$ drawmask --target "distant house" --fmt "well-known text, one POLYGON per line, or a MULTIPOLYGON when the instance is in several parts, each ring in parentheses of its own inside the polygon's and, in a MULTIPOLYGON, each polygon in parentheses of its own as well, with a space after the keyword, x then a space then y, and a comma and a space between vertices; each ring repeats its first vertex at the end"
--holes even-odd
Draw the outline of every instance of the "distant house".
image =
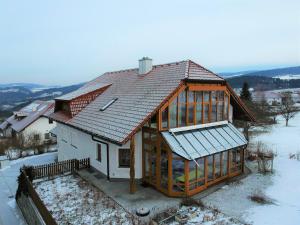
POLYGON ((244 170, 244 150, 248 143, 243 135, 231 122, 235 120, 255 121, 252 115, 224 79, 190 60, 153 66, 150 58, 144 58, 139 61, 139 68, 106 73, 89 82, 77 91, 55 99, 55 111, 49 117, 57 122, 56 132, 58 144, 58 156, 59 160, 90 158, 92 167, 104 174, 112 182, 116 179, 139 179, 169 196, 189 196, 197 193, 216 183, 241 174, 244 170))
POLYGON ((23 136, 25 141, 25 146, 27 141, 31 138, 35 138, 41 142, 45 142, 46 141, 51 140, 51 136, 50 131, 56 126, 56 122, 52 121, 50 124, 47 116, 52 113, 53 113, 54 109, 54 102, 39 101, 35 101, 30 104, 24 107, 18 111, 14 112, 12 116, 6 119, 0 126, 0 132, 3 137, 8 137, 8 138, 12 137, 23 136))

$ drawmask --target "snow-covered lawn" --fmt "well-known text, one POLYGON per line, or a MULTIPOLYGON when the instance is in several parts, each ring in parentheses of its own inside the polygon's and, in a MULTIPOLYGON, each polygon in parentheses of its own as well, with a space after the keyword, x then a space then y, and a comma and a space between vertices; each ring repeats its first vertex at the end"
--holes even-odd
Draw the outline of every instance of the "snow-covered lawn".
MULTIPOLYGON (((259 141, 267 145, 278 154, 274 161, 274 173, 266 175, 259 174, 255 172, 251 174, 240 182, 224 186, 222 189, 210 195, 203 199, 204 204, 216 207, 221 211, 242 221, 256 225, 300 225, 300 162, 296 159, 290 159, 290 154, 295 154, 300 151, 300 112, 294 119, 289 122, 290 126, 286 127, 282 118, 278 124, 269 127, 268 132, 260 132, 254 137, 252 137, 250 144, 254 145, 259 141), (256 193, 264 195, 273 201, 273 204, 268 204, 262 205, 251 201, 248 197, 256 193)), ((249 166, 253 167, 253 164, 249 166)))
MULTIPOLYGON (((227 216, 216 210, 210 209, 202 209, 198 207, 190 207, 182 206, 178 213, 186 216, 190 218, 187 223, 184 224, 189 225, 199 224, 206 225, 240 225, 242 224, 238 221, 232 218, 227 216), (189 211, 193 211, 190 214, 189 211)), ((170 224, 171 225, 180 225, 180 221, 176 221, 170 224)))
POLYGON ((137 218, 126 211, 114 201, 101 191, 80 178, 77 176, 70 175, 66 176, 61 176, 54 179, 40 182, 34 184, 38 193, 48 209, 59 224, 72 224, 76 225, 85 224, 94 224, 92 225, 103 224, 116 225, 137 224, 137 218))

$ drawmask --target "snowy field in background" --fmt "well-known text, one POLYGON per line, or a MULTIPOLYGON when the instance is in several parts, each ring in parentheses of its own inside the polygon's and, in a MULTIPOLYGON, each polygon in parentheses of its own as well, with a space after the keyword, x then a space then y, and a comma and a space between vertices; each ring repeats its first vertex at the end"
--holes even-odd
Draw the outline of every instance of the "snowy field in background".
POLYGON ((278 153, 274 161, 274 174, 262 175, 254 172, 240 182, 227 185, 220 190, 203 199, 204 203, 217 208, 227 215, 232 216, 246 223, 251 223, 255 225, 300 225, 300 161, 294 159, 290 159, 290 154, 295 154, 300 151, 300 112, 294 119, 290 120, 289 127, 285 127, 285 122, 281 118, 279 123, 270 127, 266 133, 259 132, 257 136, 251 138, 251 144, 255 144, 260 141, 266 144, 278 153), (273 200, 273 204, 261 205, 250 200, 249 196, 256 193, 262 194, 273 200))

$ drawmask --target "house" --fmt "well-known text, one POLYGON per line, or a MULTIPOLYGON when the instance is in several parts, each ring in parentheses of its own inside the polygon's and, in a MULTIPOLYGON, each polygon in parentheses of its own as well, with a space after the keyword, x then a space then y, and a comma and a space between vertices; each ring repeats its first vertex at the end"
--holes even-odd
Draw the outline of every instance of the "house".
POLYGON ((131 191, 134 192, 134 183, 137 178, 169 196, 189 196, 197 193, 216 183, 241 174, 244 170, 244 151, 247 145, 247 141, 241 132, 232 124, 233 120, 255 121, 253 116, 224 79, 190 60, 160 65, 152 66, 152 60, 144 57, 140 60, 138 68, 106 73, 89 82, 77 91, 55 99, 55 111, 49 117, 57 122, 56 130, 58 146, 58 161, 76 158, 90 158, 92 167, 104 174, 111 182, 122 179, 130 179, 131 191))
POLYGON ((53 137, 51 136, 50 132, 56 125, 55 121, 50 121, 50 124, 48 118, 49 114, 53 113, 54 109, 54 102, 50 102, 42 101, 37 100, 24 107, 18 111, 14 112, 13 111, 13 115, 6 119, 0 126, 0 133, 2 133, 2 136, 7 138, 14 137, 24 137, 25 146, 30 140, 34 139, 40 143, 49 142, 53 141, 53 137))

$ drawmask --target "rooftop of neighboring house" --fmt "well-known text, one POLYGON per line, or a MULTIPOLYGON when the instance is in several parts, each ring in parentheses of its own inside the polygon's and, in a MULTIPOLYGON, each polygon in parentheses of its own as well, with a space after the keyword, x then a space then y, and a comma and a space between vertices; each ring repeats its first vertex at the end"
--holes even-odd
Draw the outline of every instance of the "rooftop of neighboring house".
MULTIPOLYGON (((167 100, 186 82, 209 83, 223 84, 227 85, 225 80, 221 77, 190 60, 152 66, 152 60, 148 58, 144 58, 139 61, 140 65, 139 68, 104 73, 104 74, 89 82, 77 91, 60 97, 56 99, 55 112, 48 117, 75 128, 107 140, 120 144, 126 143, 130 138, 134 134, 141 128, 146 121, 150 119, 167 100), (64 113, 66 108, 71 113, 64 113)), ((239 111, 243 111, 247 120, 254 120, 252 116, 230 87, 233 103, 237 105, 239 111)))
POLYGON ((10 127, 17 132, 21 132, 23 130, 42 116, 48 116, 54 112, 54 102, 52 101, 50 102, 37 100, 24 107, 18 111, 14 112, 13 115, 8 118, 1 124, 0 125, 0 129, 5 129, 8 127, 10 127))

